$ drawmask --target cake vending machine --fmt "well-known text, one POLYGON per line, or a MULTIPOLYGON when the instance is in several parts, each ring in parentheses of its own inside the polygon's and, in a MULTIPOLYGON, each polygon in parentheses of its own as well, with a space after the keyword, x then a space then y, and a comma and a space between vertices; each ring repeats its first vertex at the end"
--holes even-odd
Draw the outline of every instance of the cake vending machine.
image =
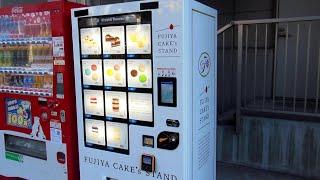
POLYGON ((61 1, 47 3, 3 8, 0 12, 0 175, 8 177, 18 177, 26 179, 77 179, 79 172, 78 168, 77 127, 75 116, 76 112, 74 103, 75 99, 73 81, 74 83, 73 66, 70 10, 75 7, 80 7, 82 5, 61 1))
POLYGON ((84 180, 129 180, 133 179, 146 180, 215 180, 216 140, 216 91, 217 71, 216 44, 217 14, 215 10, 193 0, 162 0, 156 1, 131 2, 109 5, 72 9, 73 42, 76 84, 77 112, 79 147, 80 177, 84 180))

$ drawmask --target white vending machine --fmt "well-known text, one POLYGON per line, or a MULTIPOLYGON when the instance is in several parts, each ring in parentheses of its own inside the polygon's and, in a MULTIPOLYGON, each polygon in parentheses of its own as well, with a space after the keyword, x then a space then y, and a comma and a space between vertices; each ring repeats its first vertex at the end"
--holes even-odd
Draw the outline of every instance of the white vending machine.
POLYGON ((72 13, 73 39, 76 85, 78 130, 81 180, 216 180, 216 134, 217 48, 216 43, 217 33, 217 11, 193 0, 162 0, 160 1, 140 1, 101 6, 74 9, 72 13))

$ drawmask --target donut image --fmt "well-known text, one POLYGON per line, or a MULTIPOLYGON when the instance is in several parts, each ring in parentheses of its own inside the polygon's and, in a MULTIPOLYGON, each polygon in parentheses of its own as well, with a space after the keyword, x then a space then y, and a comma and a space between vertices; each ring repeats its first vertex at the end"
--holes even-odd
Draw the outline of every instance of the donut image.
POLYGON ((91 70, 89 69, 85 69, 85 74, 86 76, 90 76, 91 74, 91 70))
POLYGON ((113 69, 108 69, 107 72, 108 77, 109 76, 113 76, 114 72, 113 69))
POLYGON ((116 71, 120 70, 120 66, 118 64, 114 66, 114 70, 116 71))
POLYGON ((97 69, 97 65, 93 64, 92 66, 91 64, 91 69, 94 71, 98 70, 97 69))
POLYGON ((132 70, 130 73, 132 77, 136 77, 138 75, 138 71, 136 70, 132 70))
POLYGON ((117 81, 121 81, 122 79, 121 73, 117 73, 115 74, 115 78, 117 81))
POLYGON ((139 80, 141 83, 145 83, 147 80, 147 76, 143 74, 139 76, 139 80))

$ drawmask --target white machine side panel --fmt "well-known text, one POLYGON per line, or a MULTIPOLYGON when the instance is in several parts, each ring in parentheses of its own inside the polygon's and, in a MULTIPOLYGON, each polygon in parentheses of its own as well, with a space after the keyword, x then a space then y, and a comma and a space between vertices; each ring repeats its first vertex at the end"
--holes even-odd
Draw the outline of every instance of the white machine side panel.
POLYGON ((193 180, 210 180, 215 179, 215 148, 216 140, 215 142, 216 124, 216 98, 215 94, 216 90, 216 53, 215 49, 216 45, 216 18, 212 16, 193 10, 192 13, 193 55, 193 180))

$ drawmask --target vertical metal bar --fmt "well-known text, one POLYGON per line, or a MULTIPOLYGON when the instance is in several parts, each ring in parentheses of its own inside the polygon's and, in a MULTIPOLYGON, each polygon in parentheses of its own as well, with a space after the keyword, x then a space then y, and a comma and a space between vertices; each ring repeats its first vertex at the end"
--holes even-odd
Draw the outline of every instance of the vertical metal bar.
POLYGON ((287 67, 288 51, 288 42, 289 30, 289 26, 287 22, 286 27, 286 34, 285 49, 285 55, 284 70, 284 75, 283 90, 283 112, 285 109, 286 93, 286 85, 287 81, 286 83, 287 77, 287 67))
POLYGON ((236 91, 235 84, 236 84, 235 79, 236 73, 234 69, 234 63, 235 65, 234 56, 234 45, 235 27, 234 25, 232 29, 231 33, 232 31, 231 38, 232 36, 231 42, 232 40, 231 49, 231 63, 230 61, 231 65, 231 91, 230 96, 233 98, 230 98, 230 103, 232 104, 234 103, 236 109, 236 102, 233 102, 236 92, 234 91, 236 91))
POLYGON ((245 71, 244 84, 245 88, 244 86, 244 105, 246 105, 247 101, 247 72, 248 66, 247 68, 248 62, 248 35, 249 25, 247 25, 246 28, 246 38, 245 42, 246 40, 245 44, 246 42, 245 49, 245 71))
POLYGON ((318 71, 317 80, 317 87, 316 92, 317 90, 316 95, 316 100, 315 113, 318 113, 319 105, 319 90, 320 84, 319 86, 320 80, 320 47, 319 49, 319 53, 318 64, 317 73, 318 71))
POLYGON ((311 31, 312 25, 310 22, 308 32, 308 38, 307 53, 306 71, 306 76, 305 89, 304 104, 304 112, 306 112, 307 104, 308 87, 309 75, 309 70, 310 54, 310 45, 311 31))
POLYGON ((241 90, 242 71, 242 60, 243 42, 243 25, 239 25, 238 28, 238 41, 237 64, 237 101, 236 118, 236 132, 239 133, 240 133, 241 129, 241 92, 242 88, 241 90))
POLYGON ((272 110, 275 110, 275 97, 276 91, 275 93, 276 89, 276 80, 277 64, 277 58, 278 48, 277 50, 278 46, 278 23, 276 23, 276 27, 274 28, 276 28, 275 37, 275 47, 274 54, 273 71, 273 84, 272 91, 273 95, 272 100, 273 98, 272 103, 272 110))
POLYGON ((297 24, 297 29, 296 44, 296 51, 295 64, 295 68, 294 75, 295 73, 294 82, 294 91, 293 106, 293 112, 297 111, 296 110, 296 94, 297 88, 296 90, 297 82, 297 77, 298 71, 297 73, 299 54, 299 47, 300 31, 300 24, 297 24))
POLYGON ((222 47, 223 48, 222 51, 222 92, 221 90, 222 94, 222 104, 221 102, 222 109, 221 107, 222 112, 224 112, 224 108, 225 94, 224 92, 226 89, 224 81, 225 77, 224 78, 225 74, 224 75, 225 67, 225 32, 223 32, 222 37, 223 38, 222 47))
POLYGON ((266 91, 266 79, 267 59, 268 38, 268 24, 266 24, 265 27, 265 45, 264 60, 264 77, 263 92, 263 110, 265 107, 266 91))
POLYGON ((258 26, 256 23, 255 28, 255 51, 254 66, 254 82, 253 99, 254 97, 253 102, 254 106, 256 103, 256 84, 257 76, 256 78, 257 68, 256 70, 257 66, 256 68, 257 64, 257 49, 258 33, 258 26))

